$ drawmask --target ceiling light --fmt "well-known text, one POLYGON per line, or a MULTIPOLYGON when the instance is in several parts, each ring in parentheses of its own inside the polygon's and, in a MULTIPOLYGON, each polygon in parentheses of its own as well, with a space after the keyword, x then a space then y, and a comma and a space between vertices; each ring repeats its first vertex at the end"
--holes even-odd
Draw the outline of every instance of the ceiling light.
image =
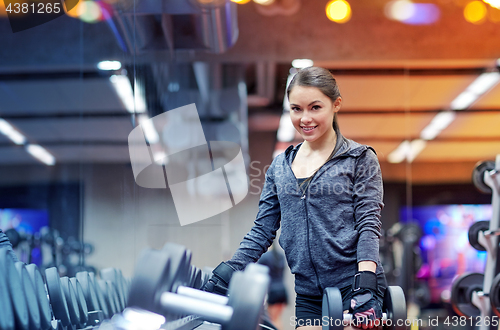
POLYGON ((470 106, 476 99, 476 95, 466 90, 459 95, 452 101, 450 106, 452 110, 461 110, 466 108, 470 106))
POLYGON ((410 147, 410 142, 406 140, 405 140, 393 151, 389 154, 387 158, 390 163, 399 163, 405 160, 408 153, 408 151, 410 147))
POLYGON ((310 59, 296 59, 292 61, 292 65, 294 68, 301 69, 313 66, 313 61, 310 59))
POLYGON ((439 7, 432 3, 414 3, 409 0, 398 0, 396 1, 392 1, 387 3, 384 10, 386 17, 393 20, 399 21, 406 24, 417 25, 425 25, 435 23, 439 19, 440 15, 439 7))
POLYGON ((97 68, 100 70, 117 70, 121 69, 121 63, 118 61, 102 61, 97 64, 97 68))
POLYGON ((276 0, 252 0, 256 3, 260 5, 265 5, 263 6, 271 5, 276 0))
POLYGON ((475 94, 479 95, 483 94, 489 90, 499 82, 500 78, 500 73, 498 72, 488 72, 481 74, 475 81, 471 83, 467 89, 468 90, 475 94))
POLYGON ((500 9, 500 0, 484 0, 482 1, 488 4, 492 7, 498 9, 500 9))
POLYGON ((140 115, 138 119, 139 123, 141 126, 143 130, 146 139, 150 145, 153 144, 158 143, 160 139, 158 133, 155 128, 153 124, 153 120, 151 119, 146 115, 140 115))
POLYGON ((388 155, 388 161, 391 163, 400 163, 405 160, 412 162, 420 152, 424 149, 426 145, 426 141, 421 139, 417 139, 410 142, 407 140, 403 141, 397 148, 388 155))
POLYGON ((497 84, 500 80, 500 73, 496 72, 488 72, 482 74, 466 88, 467 89, 456 97, 451 103, 450 108, 453 110, 460 110, 468 108, 471 105, 482 95, 488 91, 497 84))
POLYGON ((409 151, 407 155, 407 159, 410 164, 425 147, 427 143, 425 140, 420 139, 416 139, 416 140, 411 141, 409 151))
POLYGON ((385 9, 385 15, 390 19, 399 21, 403 21, 410 18, 415 14, 416 9, 414 3, 408 0, 398 0, 396 1, 391 1, 386 4, 385 9))
POLYGON ((351 7, 347 1, 343 0, 331 0, 327 5, 325 10, 327 15, 328 19, 337 23, 345 23, 350 20, 352 13, 351 7))
POLYGON ((22 145, 26 142, 26 138, 20 133, 11 126, 8 122, 3 119, 0 119, 0 133, 4 134, 7 137, 16 144, 18 145, 22 145))
POLYGON ((451 124, 456 117, 456 113, 453 111, 444 111, 437 114, 433 119, 430 124, 425 127, 421 132, 420 137, 425 140, 431 140, 435 138, 440 132, 451 124))
POLYGON ((142 113, 146 112, 146 103, 142 94, 138 92, 137 87, 135 93, 133 92, 132 87, 129 80, 127 76, 123 75, 112 75, 110 78, 114 88, 128 112, 133 113, 142 113))
POLYGON ((39 160, 45 164, 51 166, 55 164, 55 158, 45 149, 39 145, 35 144, 31 144, 26 146, 26 148, 27 152, 31 154, 31 155, 39 160))

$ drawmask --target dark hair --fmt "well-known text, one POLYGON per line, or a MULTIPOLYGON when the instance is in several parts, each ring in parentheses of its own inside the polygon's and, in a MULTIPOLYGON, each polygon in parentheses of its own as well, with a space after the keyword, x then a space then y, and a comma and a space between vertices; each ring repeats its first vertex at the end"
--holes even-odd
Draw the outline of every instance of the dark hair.
MULTIPOLYGON (((300 70, 293 78, 289 84, 286 93, 288 98, 291 91, 293 87, 297 86, 310 87, 315 87, 319 89, 323 94, 331 99, 333 104, 337 98, 341 96, 337 83, 331 72, 324 68, 318 67, 308 67, 300 70)), ((335 113, 333 121, 333 126, 336 132, 338 130, 337 112, 335 113)))

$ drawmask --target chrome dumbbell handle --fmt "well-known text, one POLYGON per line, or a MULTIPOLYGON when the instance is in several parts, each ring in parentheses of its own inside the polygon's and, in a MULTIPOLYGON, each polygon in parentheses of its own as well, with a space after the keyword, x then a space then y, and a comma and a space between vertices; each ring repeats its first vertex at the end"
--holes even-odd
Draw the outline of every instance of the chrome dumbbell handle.
POLYGON ((227 305, 228 301, 228 297, 216 294, 211 293, 188 287, 183 286, 179 286, 177 289, 177 294, 187 297, 196 298, 202 300, 219 304, 223 305, 227 305))
POLYGON ((200 300, 200 299, 184 296, 178 294, 167 292, 161 294, 161 306, 171 312, 175 313, 184 314, 187 310, 191 314, 199 316, 205 320, 210 322, 222 324, 227 323, 230 321, 233 314, 233 308, 229 306, 218 303, 200 300))

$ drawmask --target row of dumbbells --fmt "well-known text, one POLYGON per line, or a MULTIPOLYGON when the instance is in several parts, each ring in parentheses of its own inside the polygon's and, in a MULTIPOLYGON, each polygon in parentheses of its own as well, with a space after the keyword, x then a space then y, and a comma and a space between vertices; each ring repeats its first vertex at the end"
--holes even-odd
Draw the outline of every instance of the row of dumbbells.
POLYGON ((48 268, 42 273, 35 264, 26 265, 22 262, 15 262, 5 249, 0 249, 0 330, 19 330, 90 329, 97 326, 114 315, 123 311, 131 282, 126 280, 118 269, 108 268, 101 271, 99 280, 93 273, 79 271, 74 278, 60 277, 55 267, 48 268))
MULTIPOLYGON (((127 318, 127 314, 131 311, 163 317, 161 322, 162 328, 177 328, 169 326, 178 321, 194 317, 196 321, 216 323, 220 324, 224 330, 255 330, 259 324, 269 283, 268 267, 256 264, 251 264, 242 272, 235 272, 232 277, 228 292, 228 297, 206 292, 201 289, 209 278, 209 273, 201 270, 191 264, 191 252, 184 247, 176 244, 168 243, 160 250, 149 249, 144 251, 139 258, 131 284, 128 302, 129 307, 120 317, 127 318)), ((119 317, 113 319, 121 324, 114 328, 134 328, 134 326, 121 326, 129 322, 122 322, 119 317)), ((134 313, 134 319, 138 319, 134 313)))

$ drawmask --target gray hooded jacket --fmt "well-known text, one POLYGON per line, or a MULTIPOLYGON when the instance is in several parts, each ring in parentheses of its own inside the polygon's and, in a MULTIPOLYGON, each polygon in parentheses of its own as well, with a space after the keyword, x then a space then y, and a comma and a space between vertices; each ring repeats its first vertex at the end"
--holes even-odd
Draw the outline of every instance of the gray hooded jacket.
POLYGON ((383 188, 379 162, 373 149, 345 138, 337 131, 337 150, 333 157, 318 170, 303 193, 291 168, 292 161, 301 145, 291 146, 283 153, 276 157, 266 173, 264 186, 260 198, 259 209, 253 228, 244 238, 235 254, 227 263, 236 269, 242 269, 250 262, 256 262, 268 248, 276 236, 276 231, 281 227, 279 242, 285 252, 288 263, 295 278, 295 289, 298 294, 313 296, 320 296, 325 288, 333 286, 341 288, 352 284, 353 278, 357 270, 357 263, 361 261, 373 261, 377 263, 377 275, 384 273, 379 260, 379 240, 381 233, 381 224, 380 217, 383 206, 383 188))

